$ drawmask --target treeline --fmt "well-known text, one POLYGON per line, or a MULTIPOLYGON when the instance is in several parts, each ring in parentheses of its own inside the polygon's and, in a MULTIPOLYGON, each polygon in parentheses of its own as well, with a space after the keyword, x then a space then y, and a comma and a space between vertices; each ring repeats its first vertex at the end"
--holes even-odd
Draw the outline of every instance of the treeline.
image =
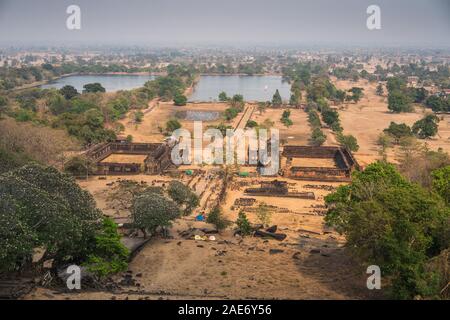
POLYGON ((419 80, 423 85, 428 86, 435 84, 437 86, 442 89, 450 88, 450 69, 449 65, 432 65, 436 68, 431 72, 429 67, 431 65, 424 62, 419 63, 411 63, 399 66, 399 65, 394 63, 391 67, 384 68, 378 65, 377 64, 374 74, 378 75, 378 80, 383 81, 387 81, 392 74, 397 77, 401 77, 405 79, 410 76, 417 76, 419 80))
POLYGON ((331 130, 335 132, 338 142, 352 151, 359 151, 359 146, 355 137, 351 135, 344 135, 342 126, 341 125, 338 111, 329 107, 329 101, 343 101, 343 99, 358 100, 362 97, 362 89, 356 87, 349 90, 353 95, 348 95, 345 91, 337 89, 330 81, 328 77, 324 76, 319 77, 314 77, 306 89, 307 93, 309 120, 313 130, 311 140, 315 144, 322 144, 325 140, 326 137, 320 129, 316 117, 318 116, 317 112, 320 112, 324 123, 331 128, 331 130))
POLYGON ((430 95, 426 89, 422 87, 417 88, 413 87, 407 87, 405 79, 400 77, 392 77, 387 80, 388 100, 388 109, 395 113, 404 112, 412 112, 414 109, 412 103, 422 104, 436 112, 450 112, 450 96, 439 95, 430 95))
POLYGON ((199 72, 208 74, 225 74, 229 75, 236 74, 240 74, 251 75, 262 74, 266 72, 266 64, 262 61, 257 61, 249 63, 241 63, 234 67, 231 63, 227 64, 220 63, 210 66, 204 65, 200 65, 198 68, 199 72))

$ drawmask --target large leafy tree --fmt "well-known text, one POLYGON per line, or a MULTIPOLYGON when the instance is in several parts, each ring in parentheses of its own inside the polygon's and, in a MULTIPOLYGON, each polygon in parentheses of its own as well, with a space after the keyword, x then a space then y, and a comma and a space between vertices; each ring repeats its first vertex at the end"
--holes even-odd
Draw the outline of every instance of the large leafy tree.
POLYGON ((413 111, 413 109, 411 105, 411 100, 407 94, 399 90, 393 90, 395 91, 390 91, 388 97, 388 109, 394 112, 394 113, 409 112, 413 111))
POLYGON ((93 93, 102 92, 106 92, 105 88, 99 83, 90 83, 83 86, 83 89, 84 87, 83 93, 93 93))
POLYGON ((3 209, 1 215, 2 225, 10 226, 14 232, 4 232, 0 238, 2 250, 0 257, 0 267, 5 270, 13 270, 19 268, 30 259, 32 253, 29 248, 42 247, 46 248, 46 258, 54 258, 58 261, 79 261, 85 258, 87 254, 95 249, 94 237, 96 232, 100 227, 101 213, 95 206, 95 202, 89 193, 81 189, 71 177, 60 173, 54 168, 35 165, 28 165, 0 176, 0 195, 3 209), (24 235, 17 239, 17 234, 24 235))
POLYGON ((178 205, 173 201, 160 194, 153 192, 145 193, 135 198, 132 208, 132 220, 135 227, 140 229, 144 233, 144 237, 146 236, 147 232, 154 233, 158 227, 167 227, 171 225, 171 221, 180 216, 180 211, 178 205))
POLYGON ((168 189, 168 193, 172 200, 176 202, 180 206, 184 207, 183 211, 186 216, 191 213, 193 209, 199 205, 199 197, 188 187, 179 181, 174 180, 170 182, 168 189))
POLYGON ((428 138, 435 136, 438 132, 438 124, 439 120, 436 116, 432 114, 428 114, 422 119, 414 123, 413 127, 412 128, 413 133, 417 135, 418 137, 423 139, 428 138))
POLYGON ((395 298, 411 298, 417 295, 428 296, 435 296, 439 294, 439 276, 427 268, 428 260, 450 246, 443 230, 448 230, 450 212, 440 197, 427 191, 419 186, 411 183, 401 176, 393 165, 382 162, 378 162, 368 166, 363 172, 357 172, 353 175, 351 184, 346 186, 340 186, 335 193, 328 195, 325 200, 329 209, 325 219, 327 223, 336 227, 338 231, 346 236, 348 248, 364 263, 379 265, 383 273, 391 279, 391 292, 395 298))
POLYGON ((412 131, 410 127, 404 123, 400 124, 394 123, 396 122, 391 122, 388 128, 383 131, 388 134, 394 138, 397 144, 398 143, 399 143, 402 138, 412 136, 412 131))
POLYGON ((447 165, 447 166, 437 169, 432 172, 432 186, 435 191, 442 196, 447 203, 448 204, 450 204, 450 165, 447 165))
POLYGON ((65 98, 65 99, 69 100, 73 98, 79 94, 76 88, 70 85, 64 85, 59 91, 65 98))

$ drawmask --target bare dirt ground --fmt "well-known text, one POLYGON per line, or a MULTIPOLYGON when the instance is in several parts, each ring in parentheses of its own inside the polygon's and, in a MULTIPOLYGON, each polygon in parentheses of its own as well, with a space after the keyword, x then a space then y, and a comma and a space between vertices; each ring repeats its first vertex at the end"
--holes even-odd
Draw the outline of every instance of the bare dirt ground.
MULTIPOLYGON (((403 113, 397 114, 389 112, 387 105, 387 98, 378 96, 375 93, 377 84, 361 80, 356 82, 333 79, 337 89, 349 89, 354 86, 360 87, 364 88, 364 97, 356 104, 352 103, 344 105, 344 109, 339 111, 340 118, 345 134, 353 134, 357 139, 360 147, 359 151, 355 153, 356 158, 361 165, 366 165, 380 158, 379 152, 380 148, 377 144, 377 138, 382 131, 389 126, 390 122, 405 123, 410 126, 423 117, 425 113, 430 111, 419 107, 412 113, 403 113)), ((441 148, 445 151, 450 152, 450 116, 446 115, 442 119, 439 124, 439 129, 438 136, 431 139, 419 140, 419 142, 426 143, 430 149, 435 150, 441 148)), ((388 153, 388 157, 390 161, 395 161, 395 149, 390 149, 388 153)))

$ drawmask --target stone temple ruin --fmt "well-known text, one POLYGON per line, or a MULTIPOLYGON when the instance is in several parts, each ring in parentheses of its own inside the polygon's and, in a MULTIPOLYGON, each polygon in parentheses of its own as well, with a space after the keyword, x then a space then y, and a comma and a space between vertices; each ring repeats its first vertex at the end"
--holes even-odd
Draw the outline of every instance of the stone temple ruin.
MULTIPOLYGON (((113 174, 160 174, 166 172, 174 167, 171 157, 173 142, 153 143, 134 143, 123 140, 117 140, 113 142, 98 144, 87 151, 86 156, 97 165, 94 174, 102 175, 113 174)), ((353 171, 359 169, 359 165, 349 150, 345 147, 329 146, 299 146, 290 145, 284 146, 281 156, 281 168, 279 175, 292 179, 331 182, 349 182, 353 171)), ((260 190, 270 190, 264 194, 273 193, 295 196, 287 191, 286 186, 282 186, 279 182, 270 186, 262 184, 260 190)), ((255 193, 254 190, 248 193, 255 193)), ((303 195, 294 195, 299 197, 303 195)))
POLYGON ((325 146, 315 147, 317 146, 285 146, 281 155, 287 159, 283 171, 283 175, 289 178, 301 180, 326 181, 333 182, 345 182, 350 181, 351 174, 355 169, 359 169, 359 165, 349 150, 343 147, 325 146))
POLYGON ((289 191, 288 185, 286 181, 272 180, 274 181, 262 181, 259 188, 249 188, 245 189, 245 193, 249 195, 257 196, 280 197, 300 198, 305 199, 315 199, 315 196, 313 192, 303 192, 289 191))
POLYGON ((114 141, 116 142, 103 143, 95 146, 86 152, 86 156, 92 161, 96 163, 96 169, 95 174, 103 175, 110 174, 137 174, 141 173, 154 174, 159 174, 170 167, 172 163, 170 156, 171 150, 170 146, 166 143, 134 143, 123 141, 114 141), (126 155, 130 156, 131 160, 126 159, 122 162, 119 157, 126 155), (119 155, 118 160, 109 160, 114 155, 119 155))

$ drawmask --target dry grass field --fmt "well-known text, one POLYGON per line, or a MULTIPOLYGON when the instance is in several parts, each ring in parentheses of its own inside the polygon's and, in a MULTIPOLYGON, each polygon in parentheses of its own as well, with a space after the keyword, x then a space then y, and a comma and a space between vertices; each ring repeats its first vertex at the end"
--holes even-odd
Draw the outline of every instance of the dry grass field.
MULTIPOLYGON (((364 97, 356 104, 352 103, 344 105, 343 110, 339 110, 340 119, 345 133, 354 135, 357 139, 360 147, 359 151, 355 153, 356 159, 363 165, 368 164, 380 158, 379 152, 380 148, 377 144, 377 138, 382 131, 389 126, 390 122, 405 123, 410 126, 423 117, 429 111, 419 107, 412 113, 405 113, 395 114, 388 111, 387 104, 387 98, 378 96, 375 93, 377 84, 361 80, 357 82, 338 80, 333 79, 337 89, 349 89, 354 86, 360 87, 364 88, 364 97)), ((431 139, 419 140, 419 142, 427 144, 430 149, 437 150, 439 147, 448 152, 450 151, 450 116, 446 115, 442 119, 439 124, 439 132, 437 136, 431 139)), ((388 152, 389 160, 395 161, 395 150, 392 149, 388 152)))

